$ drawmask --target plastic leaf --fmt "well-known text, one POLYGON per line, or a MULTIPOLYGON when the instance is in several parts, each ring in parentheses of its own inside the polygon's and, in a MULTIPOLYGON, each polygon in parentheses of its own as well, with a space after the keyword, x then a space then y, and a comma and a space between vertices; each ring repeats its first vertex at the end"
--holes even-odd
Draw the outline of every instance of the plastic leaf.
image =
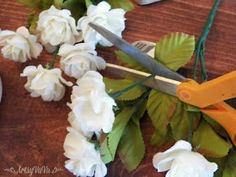
POLYGON ((223 127, 213 119, 208 116, 204 114, 203 116, 204 118, 207 122, 214 130, 217 134, 218 132, 218 134, 226 139, 229 139, 229 137, 227 133, 223 127))
POLYGON ((196 112, 191 112, 187 111, 187 105, 179 101, 178 101, 176 109, 174 114, 171 120, 170 124, 173 136, 173 137, 176 141, 179 140, 183 139, 187 140, 189 133, 190 126, 191 126, 191 130, 195 129, 199 123, 200 117, 200 113, 196 112), (190 119, 192 119, 192 125, 190 125, 190 119))
POLYGON ((107 139, 103 140, 100 144, 100 152, 102 160, 105 164, 109 163, 110 162, 114 160, 112 159, 114 159, 112 154, 110 150, 109 151, 109 147, 107 139))
POLYGON ((107 0, 107 1, 112 7, 113 8, 121 8, 125 10, 125 11, 129 11, 133 9, 134 7, 133 3, 129 0, 107 0))
POLYGON ((194 132, 193 137, 193 145, 197 147, 199 152, 204 155, 211 157, 217 157, 217 158, 226 156, 231 148, 232 148, 232 144, 228 142, 227 142, 223 139, 208 125, 206 121, 203 120, 197 130, 194 132))
POLYGON ((61 9, 62 5, 63 7, 64 0, 54 0, 54 6, 59 9, 61 9))
POLYGON ((155 50, 155 58, 165 65, 167 67, 174 71, 178 70, 181 66, 185 65, 191 58, 193 54, 195 47, 195 41, 194 36, 189 35, 184 33, 176 32, 177 33, 172 33, 165 36, 161 38, 159 42, 157 44, 155 50))
POLYGON ((116 117, 115 122, 114 122, 112 131, 109 133, 103 142, 103 145, 106 145, 104 146, 102 146, 102 151, 104 152, 104 148, 106 151, 106 149, 110 152, 105 152, 102 156, 107 158, 108 156, 108 159, 103 159, 105 163, 107 163, 114 160, 117 148, 120 141, 120 139, 127 124, 133 114, 135 110, 134 107, 130 108, 126 107, 128 108, 123 109, 116 117), (108 154, 108 155, 105 154, 109 153, 108 154))
POLYGON ((40 0, 16 0, 20 3, 22 3, 22 4, 27 6, 31 8, 37 8, 39 6, 40 2, 40 0))
POLYGON ((163 145, 168 143, 172 143, 173 144, 175 142, 172 136, 171 130, 169 126, 167 127, 167 131, 166 135, 160 134, 158 130, 155 130, 155 131, 152 136, 151 139, 151 144, 153 145, 157 145, 155 146, 159 147, 163 145))
POLYGON ((141 65, 134 59, 128 55, 121 51, 115 51, 115 53, 118 59, 122 64, 123 65, 126 67, 142 71, 148 72, 147 69, 146 69, 141 65))
POLYGON ((228 156, 227 163, 226 161, 225 169, 223 173, 223 177, 236 177, 236 150, 234 149, 233 151, 232 149, 228 156))
MULTIPOLYGON (((147 105, 147 109, 149 116, 150 117, 155 128, 155 133, 153 136, 156 136, 156 140, 155 144, 161 141, 157 140, 163 138, 166 136, 167 132, 167 127, 169 123, 171 118, 173 115, 176 108, 177 100, 175 97, 171 96, 168 95, 158 91, 152 90, 149 96, 147 105)), ((152 140, 152 144, 154 143, 154 140, 152 140)), ((153 139, 155 137, 151 138, 153 139)))
MULTIPOLYGON (((105 78, 104 77, 104 82, 106 86, 107 92, 109 93, 113 93, 118 91, 132 84, 134 82, 126 79, 118 80, 111 79, 105 78)), ((141 87, 134 87, 134 88, 128 91, 117 98, 118 100, 123 101, 127 101, 134 100, 141 96, 144 93, 145 89, 141 87)))
POLYGON ((139 122, 146 110, 146 101, 142 99, 141 101, 137 102, 135 106, 136 110, 125 129, 118 148, 119 156, 123 164, 124 164, 128 171, 131 171, 137 168, 138 164, 139 165, 143 158, 145 153, 145 146, 140 128, 140 122, 139 122))
POLYGON ((41 0, 40 7, 41 10, 46 10, 50 8, 52 4, 53 5, 54 4, 54 0, 41 0))
POLYGON ((32 12, 32 13, 28 15, 27 23, 30 31, 32 34, 36 34, 36 30, 38 18, 38 14, 36 12, 32 12))
POLYGON ((87 8, 91 5, 93 4, 91 0, 85 0, 85 3, 87 8))
POLYGON ((135 112, 128 124, 124 132, 122 137, 118 148, 119 156, 123 164, 124 164, 128 171, 131 171, 137 168, 138 164, 139 165, 143 158, 145 153, 145 145, 143 140, 142 133, 140 127, 140 123, 139 121, 142 117, 146 109, 146 102, 143 102, 141 106, 139 108, 137 112, 135 112))
POLYGON ((226 157, 220 158, 215 158, 207 157, 207 160, 211 162, 215 162, 218 166, 218 168, 216 172, 214 173, 214 177, 222 177, 223 176, 223 172, 225 167, 225 163, 227 159, 227 155, 226 157))
POLYGON ((134 122, 130 122, 126 128, 120 143, 119 150, 119 155, 123 164, 124 164, 128 171, 131 171, 137 168, 144 156, 145 152, 145 147, 141 132, 140 127, 135 124, 134 122))
POLYGON ((83 16, 86 10, 86 5, 84 0, 68 0, 63 3, 63 8, 67 9, 71 11, 72 15, 75 19, 76 21, 81 17, 83 16))

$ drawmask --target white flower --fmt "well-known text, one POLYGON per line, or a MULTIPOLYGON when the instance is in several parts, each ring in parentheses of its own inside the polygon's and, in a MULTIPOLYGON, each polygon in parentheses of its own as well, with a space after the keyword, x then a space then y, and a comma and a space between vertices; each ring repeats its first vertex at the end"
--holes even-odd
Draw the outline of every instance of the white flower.
POLYGON ((37 25, 37 29, 41 34, 40 33, 41 38, 41 42, 45 45, 51 44, 52 46, 56 46, 63 43, 67 43, 74 44, 79 36, 79 34, 76 30, 75 20, 71 17, 71 13, 70 11, 65 9, 61 10, 57 9, 53 6, 51 6, 50 9, 42 11, 39 15, 39 19, 37 25))
POLYGON ((61 70, 57 68, 49 70, 44 68, 40 65, 36 68, 35 66, 27 66, 24 70, 21 76, 26 77, 27 77, 27 83, 25 84, 25 88, 30 92, 32 97, 37 97, 41 96, 44 101, 58 101, 63 98, 65 92, 65 88, 63 84, 70 86, 73 84, 71 83, 66 81, 62 78, 61 74, 61 70))
POLYGON ((21 62, 25 62, 28 60, 26 59, 36 58, 39 56, 42 50, 42 46, 38 43, 37 42, 37 37, 29 33, 28 29, 23 26, 17 29, 16 32, 8 30, 6 30, 0 31, 0 46, 4 46, 1 51, 4 57, 14 61, 21 62))
POLYGON ((191 152, 192 148, 191 144, 185 141, 181 140, 180 139, 174 146, 162 153, 157 153, 153 158, 153 166, 159 171, 157 172, 161 172, 169 170, 166 175, 166 177, 213 177, 214 173, 217 169, 217 164, 209 162, 200 154, 196 152, 191 152))
POLYGON ((83 134, 83 136, 88 137, 86 138, 91 139, 92 135, 93 137, 94 132, 90 131, 87 131, 84 126, 81 126, 80 122, 79 122, 73 112, 70 112, 68 115, 68 122, 70 123, 71 127, 78 131, 79 132, 83 134))
POLYGON ((121 37, 122 36, 122 32, 125 28, 125 19, 124 14, 125 16, 125 11, 122 9, 112 9, 111 11, 111 7, 107 2, 103 1, 96 5, 98 6, 92 5, 89 6, 87 12, 87 16, 85 16, 79 19, 77 25, 77 29, 81 31, 83 38, 85 42, 92 42, 95 44, 99 43, 100 44, 104 46, 111 46, 113 45, 109 42, 94 30, 88 25, 90 22, 94 22, 100 25, 101 25, 110 31, 121 37))
POLYGON ((79 78, 85 73, 90 70, 95 70, 99 69, 100 70, 105 68, 106 64, 104 60, 101 57, 97 56, 97 52, 95 50, 95 46, 91 43, 80 43, 75 45, 65 44, 61 46, 58 55, 62 57, 60 61, 61 67, 67 75, 71 76, 78 79, 79 78))
POLYGON ((84 177, 87 176, 91 177, 93 176, 98 177, 102 177, 106 175, 107 171, 107 169, 105 165, 102 161, 99 152, 95 150, 95 148, 94 144, 88 142, 86 138, 73 128, 68 128, 69 133, 68 134, 65 139, 64 146, 65 153, 63 154, 68 158, 70 159, 65 162, 65 167, 76 176, 80 176, 84 177))
POLYGON ((105 86, 103 82, 103 78, 98 72, 92 71, 88 71, 82 78, 77 81, 78 86, 74 86, 73 89, 71 98, 73 103, 69 104, 75 117, 76 124, 81 126, 80 131, 85 135, 89 135, 92 131, 98 135, 102 130, 105 134, 111 131, 115 117, 114 115, 113 108, 116 104, 114 100, 105 92, 105 86))

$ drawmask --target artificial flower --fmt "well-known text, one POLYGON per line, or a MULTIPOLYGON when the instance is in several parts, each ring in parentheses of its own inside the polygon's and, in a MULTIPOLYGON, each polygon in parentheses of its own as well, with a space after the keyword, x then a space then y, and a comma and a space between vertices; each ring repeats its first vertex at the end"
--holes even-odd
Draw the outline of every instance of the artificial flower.
POLYGON ((65 153, 63 154, 68 158, 70 159, 65 162, 65 167, 76 176, 87 176, 91 177, 93 176, 98 177, 102 177, 106 175, 107 171, 107 169, 105 165, 101 159, 99 151, 95 150, 95 145, 87 141, 87 139, 79 132, 72 128, 68 128, 69 133, 67 135, 65 139, 64 146, 65 153))
POLYGON ((112 9, 111 11, 111 7, 107 2, 103 1, 96 5, 90 5, 88 8, 87 12, 87 16, 85 16, 79 19, 77 25, 77 29, 81 31, 83 38, 85 42, 92 42, 95 44, 99 43, 100 44, 104 46, 111 46, 113 45, 109 42, 94 30, 89 26, 89 22, 93 22, 103 26, 104 27, 110 31, 121 37, 122 36, 122 32, 125 28, 125 19, 124 14, 125 16, 125 12, 122 8, 112 9))
POLYGON ((75 46, 68 44, 63 44, 60 48, 58 55, 62 57, 61 58, 60 62, 62 70, 69 76, 73 77, 77 79, 79 78, 85 73, 90 70, 95 70, 99 69, 100 70, 105 68, 106 64, 106 63, 101 57, 97 56, 97 52, 95 50, 95 46, 91 43, 81 43, 74 45, 75 46))
POLYGON ((67 43, 74 44, 77 40, 79 38, 79 34, 76 29, 75 21, 73 17, 71 17, 71 13, 70 11, 65 9, 61 10, 57 9, 53 6, 52 6, 47 10, 42 11, 39 15, 39 19, 37 25, 37 29, 40 33, 41 41, 44 45, 49 45, 56 46, 60 44, 67 43))
POLYGON ((83 125, 82 127, 79 121, 77 121, 77 119, 73 112, 70 112, 68 115, 68 121, 70 124, 72 128, 73 128, 82 134, 89 139, 91 139, 94 133, 95 132, 89 131, 87 131, 83 125))
POLYGON ((217 169, 217 164, 207 161, 201 154, 192 151, 192 147, 191 144, 185 141, 181 140, 179 140, 176 144, 169 149, 164 152, 155 154, 153 158, 153 166, 159 171, 157 172, 161 172, 169 170, 166 175, 166 177, 213 177, 214 173, 217 169))
POLYGON ((36 58, 39 56, 42 50, 42 46, 38 43, 37 42, 37 37, 33 35, 31 35, 26 27, 22 26, 16 30, 16 32, 8 30, 6 30, 0 31, 0 46, 4 46, 3 47, 1 51, 4 57, 17 62, 25 62, 28 60, 26 59, 36 58))
POLYGON ((37 66, 39 67, 31 66, 27 66, 24 70, 21 76, 26 77, 27 77, 27 83, 25 84, 25 88, 30 92, 32 97, 37 97, 41 96, 44 101, 58 101, 63 98, 65 92, 65 88, 63 84, 67 85, 68 86, 72 86, 72 83, 67 81, 62 78, 60 69, 56 68, 49 70, 42 67, 42 65, 37 66))
POLYGON ((72 110, 75 117, 75 121, 77 121, 77 124, 81 126, 80 130, 86 135, 92 132, 96 133, 98 135, 102 132, 107 133, 111 131, 115 117, 114 115, 113 108, 116 104, 114 100, 106 93, 102 75, 95 71, 88 71, 82 78, 77 81, 78 86, 74 86, 73 89, 71 98, 73 102, 69 106, 72 110))

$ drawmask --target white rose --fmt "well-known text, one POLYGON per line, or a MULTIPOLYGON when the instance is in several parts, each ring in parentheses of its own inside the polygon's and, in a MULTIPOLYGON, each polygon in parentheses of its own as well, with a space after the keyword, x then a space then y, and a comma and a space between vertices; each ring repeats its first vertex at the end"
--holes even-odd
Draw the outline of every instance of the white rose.
POLYGON ((70 11, 65 9, 61 10, 57 9, 53 6, 51 6, 50 9, 42 11, 39 15, 39 19, 37 25, 37 29, 40 33, 41 41, 44 45, 48 45, 49 44, 53 46, 56 46, 63 43, 67 43, 74 44, 79 36, 79 34, 76 30, 75 20, 71 17, 71 13, 70 11))
POLYGON ((68 134, 65 139, 64 146, 65 153, 63 154, 68 158, 70 159, 65 162, 65 167, 76 176, 87 176, 91 177, 93 176, 98 177, 102 177, 106 175, 107 171, 107 169, 105 165, 102 161, 99 152, 95 150, 95 148, 94 144, 88 142, 86 138, 73 128, 68 128, 69 133, 68 134))
POLYGON ((125 16, 125 11, 122 9, 112 9, 111 11, 111 7, 107 2, 103 1, 96 5, 98 6, 92 5, 89 6, 87 12, 87 16, 85 16, 79 19, 77 25, 77 29, 81 31, 83 38, 85 42, 92 42, 95 44, 99 43, 100 44, 104 46, 111 46, 113 45, 109 42, 94 30, 88 25, 90 22, 94 22, 100 25, 101 25, 110 31, 121 37, 122 36, 122 32, 125 28, 125 19, 124 14, 125 16))
POLYGON ((16 32, 8 30, 6 30, 0 31, 0 46, 4 46, 1 51, 4 57, 17 62, 25 62, 28 60, 26 59, 36 58, 39 56, 42 50, 42 46, 38 43, 37 42, 37 37, 29 33, 28 29, 23 26, 17 29, 16 32))
POLYGON ((41 96, 44 101, 58 101, 63 98, 65 92, 65 88, 63 84, 70 86, 72 86, 72 83, 66 81, 62 78, 61 74, 61 70, 57 68, 49 70, 44 68, 40 65, 36 68, 35 66, 27 66, 24 70, 21 76, 26 77, 27 77, 27 83, 25 84, 25 88, 30 92, 32 97, 37 97, 41 96))
POLYGON ((77 79, 79 78, 85 73, 90 70, 95 70, 99 69, 100 70, 105 68, 106 64, 106 62, 101 57, 97 56, 97 52, 95 50, 95 46, 91 43, 80 43, 75 45, 65 44, 61 46, 58 55, 62 57, 61 58, 60 62, 62 70, 69 76, 71 76, 77 79))
POLYGON ((68 115, 68 122, 70 123, 71 127, 83 134, 83 136, 88 137, 86 138, 91 139, 92 135, 93 137, 94 132, 90 131, 87 131, 83 125, 82 127, 79 121, 77 121, 77 119, 73 112, 70 112, 68 115))
POLYGON ((191 144, 185 141, 181 140, 180 139, 174 146, 162 153, 157 153, 153 158, 153 166, 159 171, 157 172, 161 172, 169 170, 166 175, 166 177, 213 177, 214 173, 217 169, 217 164, 209 162, 200 154, 196 152, 191 152, 192 148, 191 144))
POLYGON ((103 78, 98 72, 92 71, 88 71, 82 78, 77 81, 78 86, 74 86, 73 89, 71 99, 72 97, 72 103, 68 105, 72 110, 72 111, 75 116, 75 121, 78 123, 76 124, 81 126, 80 130, 86 135, 92 132, 96 133, 98 136, 102 130, 105 134, 111 131, 115 117, 114 115, 113 108, 116 104, 114 100, 105 92, 105 86, 103 82, 103 78))

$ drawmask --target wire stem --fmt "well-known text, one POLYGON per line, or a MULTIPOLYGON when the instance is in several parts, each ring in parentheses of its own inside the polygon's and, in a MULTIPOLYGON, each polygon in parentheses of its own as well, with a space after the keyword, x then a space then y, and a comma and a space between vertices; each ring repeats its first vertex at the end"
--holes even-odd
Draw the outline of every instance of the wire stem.
POLYGON ((211 10, 208 17, 202 32, 197 43, 196 48, 196 55, 193 68, 193 79, 197 80, 196 79, 197 75, 197 67, 199 63, 199 59, 200 59, 201 73, 201 78, 204 82, 208 78, 205 64, 205 45, 207 37, 210 31, 214 21, 218 7, 219 7, 221 0, 215 0, 215 1, 211 10))
POLYGON ((46 66, 47 69, 53 69, 56 61, 57 55, 59 51, 60 47, 60 45, 58 45, 52 54, 52 59, 51 60, 46 66))
POLYGON ((151 76, 146 77, 143 79, 139 80, 124 88, 114 93, 112 93, 109 95, 115 99, 125 93, 137 86, 140 86, 141 85, 148 80, 153 78, 156 76, 153 74, 149 75, 151 76))

